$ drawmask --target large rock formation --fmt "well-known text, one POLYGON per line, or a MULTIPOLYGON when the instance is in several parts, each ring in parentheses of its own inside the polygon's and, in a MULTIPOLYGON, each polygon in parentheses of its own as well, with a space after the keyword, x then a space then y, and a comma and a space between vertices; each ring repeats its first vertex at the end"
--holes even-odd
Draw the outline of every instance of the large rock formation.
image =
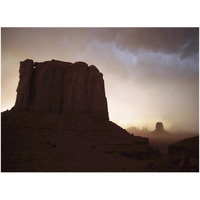
POLYGON ((156 131, 161 132, 163 132, 164 131, 164 127, 162 122, 157 122, 156 125, 156 131))
POLYGON ((164 127, 162 122, 157 122, 156 125, 155 129, 152 133, 151 131, 151 135, 155 135, 160 136, 158 135, 163 136, 170 135, 166 130, 165 132, 164 127))
POLYGON ((68 62, 64 62, 53 60, 39 63, 28 59, 20 63, 20 79, 19 84, 17 90, 17 96, 16 103, 13 109, 20 110, 29 110, 43 112, 48 112, 63 113, 69 115, 76 115, 85 114, 90 116, 95 119, 104 120, 108 120, 107 101, 105 95, 103 76, 95 66, 89 66, 83 62, 77 62, 73 64, 68 62))

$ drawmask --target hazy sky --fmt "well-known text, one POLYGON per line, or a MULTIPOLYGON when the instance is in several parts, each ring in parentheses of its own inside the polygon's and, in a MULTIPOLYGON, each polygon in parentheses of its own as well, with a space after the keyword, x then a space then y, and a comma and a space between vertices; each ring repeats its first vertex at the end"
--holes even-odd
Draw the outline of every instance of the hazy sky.
POLYGON ((190 28, 171 28, 160 28, 158 29, 146 28, 58 28, 54 29, 44 28, 1 28, 2 55, 1 72, 1 110, 3 111, 14 106, 16 97, 16 90, 19 79, 19 62, 28 58, 38 62, 55 59, 69 62, 84 61, 90 65, 93 64, 103 73, 104 79, 110 119, 125 128, 132 126, 140 128, 144 126, 149 128, 149 130, 153 130, 157 121, 163 121, 166 130, 198 131, 199 98, 199 30, 190 28))

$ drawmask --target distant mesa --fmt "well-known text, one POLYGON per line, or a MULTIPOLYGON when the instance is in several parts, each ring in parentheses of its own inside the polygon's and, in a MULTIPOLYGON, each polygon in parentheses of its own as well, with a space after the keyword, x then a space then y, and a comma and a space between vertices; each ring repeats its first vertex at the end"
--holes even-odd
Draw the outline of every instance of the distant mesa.
POLYGON ((166 130, 165 132, 164 127, 162 122, 157 122, 156 125, 155 129, 152 133, 151 131, 151 135, 170 135, 166 130))
POLYGON ((17 96, 15 105, 13 109, 15 110, 30 111, 36 111, 46 113, 62 113, 68 115, 88 115, 95 119, 106 121, 109 121, 107 105, 107 100, 105 94, 103 75, 99 71, 94 65, 89 66, 83 62, 77 62, 73 63, 54 60, 43 62, 35 62, 32 60, 28 59, 20 63, 20 79, 17 90, 17 96))
POLYGON ((131 127, 127 128, 127 131, 131 134, 137 136, 145 136, 143 135, 147 136, 148 136, 148 135, 150 132, 147 127, 143 127, 142 129, 138 129, 137 127, 131 127))

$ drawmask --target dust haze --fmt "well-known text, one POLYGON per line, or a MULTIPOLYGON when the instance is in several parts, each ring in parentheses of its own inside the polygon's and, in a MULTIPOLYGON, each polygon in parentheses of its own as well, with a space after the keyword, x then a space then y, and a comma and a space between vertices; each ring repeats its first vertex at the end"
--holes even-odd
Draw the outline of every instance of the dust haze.
POLYGON ((199 28, 94 28, 19 28, 2 28, 2 102, 1 106, 2 111, 9 109, 14 106, 16 95, 16 86, 19 79, 18 75, 19 61, 29 58, 39 61, 55 59, 72 62, 79 60, 83 60, 90 65, 95 64, 104 75, 106 95, 108 100, 109 115, 110 119, 125 128, 132 127, 136 127, 140 129, 147 127, 150 131, 154 130, 156 122, 161 121, 164 123, 166 130, 173 132, 198 132, 199 128, 198 124, 199 120, 199 65, 199 28))

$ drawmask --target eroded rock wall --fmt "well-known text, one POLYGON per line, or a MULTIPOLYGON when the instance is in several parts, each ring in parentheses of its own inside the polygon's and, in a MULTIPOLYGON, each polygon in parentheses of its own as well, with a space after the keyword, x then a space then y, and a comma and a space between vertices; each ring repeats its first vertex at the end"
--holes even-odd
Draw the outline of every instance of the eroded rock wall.
POLYGON ((42 112, 49 112, 64 113, 70 115, 85 114, 89 115, 94 118, 105 120, 108 120, 108 115, 107 102, 105 92, 103 76, 95 66, 89 66, 83 62, 77 62, 73 64, 68 62, 64 62, 53 60, 40 63, 35 63, 30 59, 20 62, 20 79, 17 90, 17 96, 16 103, 13 109, 22 110, 30 110, 42 112))

